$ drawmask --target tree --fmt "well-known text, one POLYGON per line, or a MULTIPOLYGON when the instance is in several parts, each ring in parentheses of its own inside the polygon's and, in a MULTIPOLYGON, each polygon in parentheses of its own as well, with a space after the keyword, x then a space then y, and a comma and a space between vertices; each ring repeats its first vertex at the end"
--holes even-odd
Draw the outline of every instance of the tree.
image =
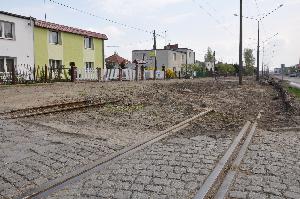
POLYGON ((247 75, 252 75, 254 71, 255 59, 253 55, 253 50, 251 49, 246 48, 244 51, 245 68, 244 74, 245 73, 247 75))
POLYGON ((206 53, 204 58, 205 62, 212 62, 210 63, 214 62, 214 55, 212 49, 209 47, 208 46, 207 52, 208 53, 206 53))
POLYGON ((235 73, 235 67, 231 64, 229 64, 220 62, 216 65, 216 69, 220 74, 227 75, 234 75, 235 73))

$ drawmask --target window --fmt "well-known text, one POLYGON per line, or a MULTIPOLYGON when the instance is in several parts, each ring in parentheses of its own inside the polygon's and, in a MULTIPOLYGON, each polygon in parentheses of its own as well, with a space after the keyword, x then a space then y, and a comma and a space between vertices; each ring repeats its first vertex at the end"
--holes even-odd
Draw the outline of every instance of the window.
POLYGON ((2 23, 0 21, 0 38, 4 37, 1 35, 3 35, 2 31, 3 33, 2 23))
POLYGON ((176 61, 176 53, 173 53, 173 60, 176 61))
POLYGON ((0 72, 5 72, 4 65, 4 59, 2 58, 0 58, 0 72))
POLYGON ((49 33, 49 43, 54 44, 59 44, 60 42, 60 36, 59 32, 51 31, 49 33))
POLYGON ((4 34, 5 38, 9 38, 12 39, 13 37, 13 24, 8 22, 4 22, 4 34))
POLYGON ((12 72, 14 65, 14 59, 10 58, 7 58, 6 61, 7 68, 7 72, 12 72))
POLYGON ((92 62, 87 62, 85 63, 86 67, 86 70, 90 70, 94 69, 94 63, 92 62))
POLYGON ((85 37, 84 39, 84 43, 85 49, 93 49, 93 38, 89 37, 85 37))
POLYGON ((17 59, 13 57, 0 57, 0 72, 12 72, 13 70, 14 65, 15 67, 16 61, 17 59))
POLYGON ((192 54, 193 53, 189 52, 189 58, 191 58, 192 54))
POLYGON ((54 60, 50 59, 49 62, 50 67, 53 68, 59 68, 57 67, 61 66, 62 61, 60 60, 54 60))
POLYGON ((184 60, 184 55, 182 55, 182 60, 184 60))
POLYGON ((9 22, 1 22, 0 20, 0 38, 13 39, 14 37, 14 24, 9 22))

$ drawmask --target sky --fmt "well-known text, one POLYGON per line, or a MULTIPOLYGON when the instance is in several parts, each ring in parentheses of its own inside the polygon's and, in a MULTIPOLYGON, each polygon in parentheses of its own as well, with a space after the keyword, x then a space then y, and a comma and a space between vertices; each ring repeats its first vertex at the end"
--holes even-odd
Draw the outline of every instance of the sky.
MULTIPOLYGON (((33 17, 43 20, 47 15, 47 21, 102 33, 107 35, 109 40, 105 42, 105 57, 111 56, 115 51, 121 56, 131 60, 133 50, 153 48, 153 29, 158 33, 158 49, 169 43, 173 44, 178 43, 180 47, 193 49, 196 53, 196 60, 203 61, 208 47, 216 51, 216 60, 231 63, 238 63, 239 37, 239 18, 233 15, 239 12, 239 0, 54 0, 58 2, 95 15, 93 16, 59 5, 48 0, 11 0, 1 5, 0 10, 33 17)), ((279 67, 283 64, 290 66, 299 63, 300 55, 300 0, 243 0, 243 16, 258 18, 283 4, 284 6, 264 19, 261 25, 261 41, 269 40, 261 44, 261 51, 260 56, 262 61, 271 68, 279 67), (272 36, 278 33, 277 37, 272 36)), ((243 47, 253 49, 256 58, 257 38, 257 22, 245 18, 243 22, 243 47)))

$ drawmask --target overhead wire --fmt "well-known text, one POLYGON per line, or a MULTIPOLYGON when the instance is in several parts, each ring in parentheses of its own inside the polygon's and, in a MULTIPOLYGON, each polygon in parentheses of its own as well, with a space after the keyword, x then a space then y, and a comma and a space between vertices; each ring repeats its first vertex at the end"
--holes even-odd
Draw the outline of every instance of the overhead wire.
MULTIPOLYGON (((149 30, 148 30, 135 26, 130 25, 113 20, 108 18, 99 16, 88 11, 87 11, 73 7, 67 4, 59 2, 60 1, 52 0, 47 0, 50 2, 57 5, 67 8, 80 13, 84 14, 100 19, 111 23, 116 24, 129 29, 133 29, 138 31, 147 33, 151 34, 154 32, 149 30)), ((160 34, 156 34, 159 35, 157 36, 164 37, 164 36, 160 34)))
POLYGON ((200 9, 204 11, 204 13, 208 15, 210 17, 219 25, 225 30, 232 36, 234 36, 234 33, 222 24, 223 23, 210 12, 201 4, 196 0, 192 0, 200 9))

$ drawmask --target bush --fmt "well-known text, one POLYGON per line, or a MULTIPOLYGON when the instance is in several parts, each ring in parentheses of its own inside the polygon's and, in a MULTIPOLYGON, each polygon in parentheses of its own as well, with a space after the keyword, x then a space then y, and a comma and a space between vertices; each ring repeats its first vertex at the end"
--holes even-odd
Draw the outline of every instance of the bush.
POLYGON ((171 69, 167 69, 166 72, 166 77, 169 79, 175 78, 176 76, 175 72, 171 69))

